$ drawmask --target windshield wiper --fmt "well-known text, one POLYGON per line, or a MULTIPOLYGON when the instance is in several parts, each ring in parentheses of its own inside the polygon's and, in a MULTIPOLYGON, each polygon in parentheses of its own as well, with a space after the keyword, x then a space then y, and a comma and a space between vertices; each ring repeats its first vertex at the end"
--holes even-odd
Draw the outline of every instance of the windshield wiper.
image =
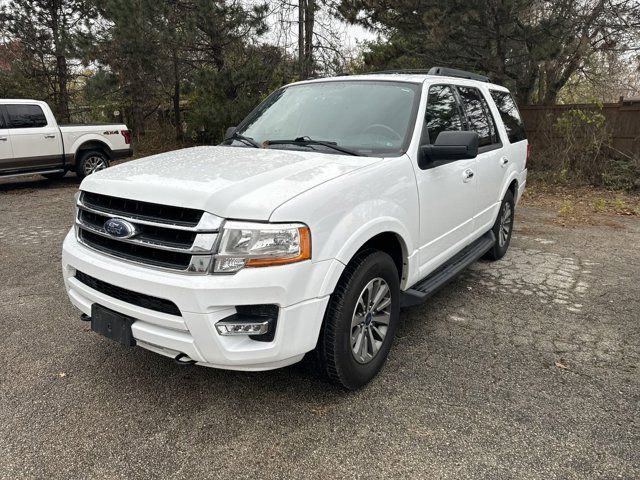
POLYGON ((246 145, 251 146, 257 148, 262 148, 262 146, 252 138, 236 133, 225 139, 225 141, 232 140, 237 140, 245 144, 246 145))
POLYGON ((299 137, 292 140, 268 140, 263 143, 268 146, 275 145, 291 145, 310 146, 317 145, 324 146, 343 153, 355 156, 365 156, 354 150, 347 148, 338 146, 336 142, 314 140, 307 136, 299 137))

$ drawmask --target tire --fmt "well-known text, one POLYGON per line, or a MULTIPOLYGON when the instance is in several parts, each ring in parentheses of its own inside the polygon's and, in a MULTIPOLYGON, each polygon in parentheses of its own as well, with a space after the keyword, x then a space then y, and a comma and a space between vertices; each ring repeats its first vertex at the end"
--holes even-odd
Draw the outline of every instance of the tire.
POLYGON ((492 229, 496 238, 494 246, 485 254, 484 258, 494 261, 501 259, 506 253, 509 247, 513 229, 515 206, 512 190, 508 190, 503 199, 500 208, 496 221, 492 229))
POLYGON ((50 173, 46 174, 42 174, 42 176, 50 180, 57 180, 61 179, 65 176, 67 172, 66 171, 62 171, 60 172, 50 173))
POLYGON ((109 167, 109 159, 103 152, 96 150, 89 150, 87 151, 81 152, 76 164, 76 175, 81 179, 82 179, 91 174, 109 167))
POLYGON ((323 376, 331 382, 349 390, 358 389, 370 381, 380 370, 384 364, 392 343, 398 323, 400 300, 399 277, 395 263, 388 254, 375 250, 367 250, 358 254, 347 266, 328 304, 316 352, 316 367, 323 376), (367 313, 363 306, 371 296, 376 301, 376 292, 380 293, 378 304, 379 312, 374 315, 367 313), (388 290, 388 297, 386 293, 385 285, 388 290), (388 307, 383 306, 389 301, 388 307))

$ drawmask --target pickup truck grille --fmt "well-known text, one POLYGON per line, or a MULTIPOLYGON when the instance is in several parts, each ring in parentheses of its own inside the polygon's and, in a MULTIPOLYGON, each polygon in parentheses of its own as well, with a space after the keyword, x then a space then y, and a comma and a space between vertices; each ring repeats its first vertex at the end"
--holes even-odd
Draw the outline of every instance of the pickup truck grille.
POLYGON ((129 261, 159 268, 197 274, 208 273, 211 264, 222 219, 206 212, 198 210, 150 203, 87 192, 83 192, 77 202, 76 230, 78 241, 94 250, 129 261), (122 236, 116 236, 105 230, 105 223, 111 219, 117 219, 123 221, 133 228, 133 233, 122 236))

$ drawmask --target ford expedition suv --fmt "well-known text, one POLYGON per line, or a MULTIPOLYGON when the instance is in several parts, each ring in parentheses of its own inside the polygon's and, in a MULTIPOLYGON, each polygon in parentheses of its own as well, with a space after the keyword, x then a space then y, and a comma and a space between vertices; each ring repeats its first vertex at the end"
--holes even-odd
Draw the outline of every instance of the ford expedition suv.
POLYGON ((155 155, 98 172, 82 181, 76 200, 76 222, 63 243, 63 276, 69 297, 94 330, 127 346, 138 346, 174 359, 178 363, 241 370, 266 370, 293 364, 307 355, 324 377, 351 390, 368 383, 383 366, 398 326, 400 308, 420 303, 480 256, 496 261, 506 254, 512 232, 515 206, 525 187, 528 145, 518 110, 507 88, 490 83, 485 76, 436 67, 427 73, 385 73, 305 81, 288 85, 274 92, 239 125, 231 129, 220 146, 198 147, 155 155))
POLYGON ((49 106, 44 102, 32 100, 22 100, 0 99, 0 178, 39 174, 49 178, 61 178, 69 171, 73 171, 81 178, 108 167, 110 160, 132 156, 130 133, 126 126, 121 124, 79 125, 58 125, 49 106))

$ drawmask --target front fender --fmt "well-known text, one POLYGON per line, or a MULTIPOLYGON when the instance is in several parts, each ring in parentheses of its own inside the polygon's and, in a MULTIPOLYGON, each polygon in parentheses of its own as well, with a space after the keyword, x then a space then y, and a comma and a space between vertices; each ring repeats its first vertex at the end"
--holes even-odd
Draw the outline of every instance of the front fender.
POLYGON ((335 260, 340 264, 334 268, 323 286, 323 293, 331 293, 340 276, 344 265, 348 264, 358 250, 370 239, 381 233, 390 232, 396 235, 403 249, 403 256, 408 265, 405 273, 410 276, 414 270, 412 253, 417 249, 416 242, 419 237, 419 207, 415 175, 409 158, 405 156, 386 159, 359 170, 317 186, 290 200, 276 209, 270 217, 270 221, 277 222, 289 221, 306 223, 310 228, 312 240, 312 261, 335 260))
POLYGON ((350 230, 349 222, 339 226, 329 240, 329 242, 342 245, 335 257, 335 261, 329 270, 323 283, 321 295, 332 294, 346 266, 362 246, 375 236, 384 233, 392 233, 396 235, 403 250, 403 259, 408 262, 407 269, 412 272, 415 266, 411 264, 413 257, 409 256, 414 250, 409 231, 396 219, 391 217, 381 217, 364 224, 355 231, 350 230))

